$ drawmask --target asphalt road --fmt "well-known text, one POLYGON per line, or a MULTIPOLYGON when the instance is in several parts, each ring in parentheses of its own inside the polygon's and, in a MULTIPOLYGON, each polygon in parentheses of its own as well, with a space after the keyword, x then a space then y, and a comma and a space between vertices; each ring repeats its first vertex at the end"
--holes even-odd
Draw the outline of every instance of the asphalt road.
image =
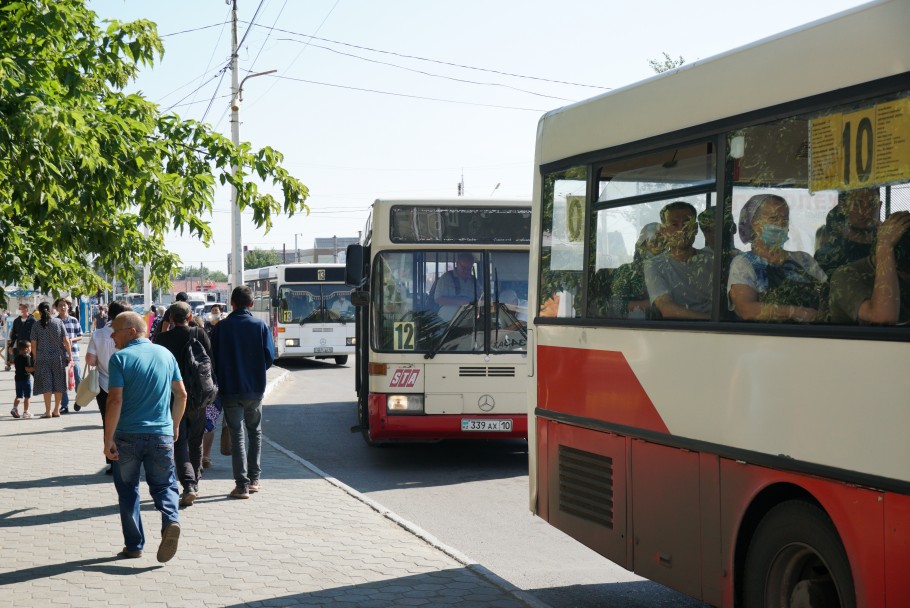
POLYGON ((704 605, 654 583, 642 579, 608 561, 531 514, 528 507, 527 451, 525 441, 481 442, 451 442, 371 448, 350 428, 357 424, 352 369, 325 361, 280 362, 292 372, 292 378, 274 391, 265 410, 264 429, 266 436, 420 527, 522 589, 556 608, 640 608, 661 606, 692 608, 704 605))

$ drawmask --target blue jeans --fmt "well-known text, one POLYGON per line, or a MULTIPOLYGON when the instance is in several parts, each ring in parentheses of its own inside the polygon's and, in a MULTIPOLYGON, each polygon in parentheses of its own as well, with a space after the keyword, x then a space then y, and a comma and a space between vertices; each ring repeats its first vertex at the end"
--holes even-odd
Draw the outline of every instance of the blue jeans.
MULTIPOLYGON (((78 390, 78 386, 81 380, 80 373, 79 364, 80 363, 76 362, 73 367, 74 373, 75 385, 78 390)), ((69 402, 68 389, 63 391, 61 403, 61 407, 68 407, 69 402)))
POLYGON ((222 397, 222 403, 227 424, 230 431, 232 442, 232 465, 236 486, 248 487, 251 481, 259 481, 261 472, 262 416, 261 399, 245 400, 222 397), (249 443, 247 447, 244 435, 248 435, 249 443))
POLYGON ((162 516, 162 529, 171 522, 179 523, 178 505, 179 493, 175 475, 173 436, 142 434, 116 433, 114 437, 120 460, 114 461, 113 474, 115 487, 118 493, 120 518, 124 536, 125 548, 129 550, 143 550, 145 540, 140 513, 140 469, 145 468, 146 480, 155 506, 162 516))

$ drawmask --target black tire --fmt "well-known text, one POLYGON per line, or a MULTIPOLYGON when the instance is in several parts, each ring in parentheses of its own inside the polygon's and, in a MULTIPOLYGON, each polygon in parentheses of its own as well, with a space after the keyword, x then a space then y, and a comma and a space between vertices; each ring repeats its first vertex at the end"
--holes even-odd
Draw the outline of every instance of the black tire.
POLYGON ((335 356, 334 359, 336 365, 344 365, 346 364, 348 360, 348 356, 346 355, 342 355, 344 356, 335 356))
POLYGON ((782 503, 769 511, 760 522, 751 541, 746 556, 743 583, 743 608, 784 608, 795 606, 834 608, 856 608, 854 585, 849 561, 838 534, 829 517, 819 508, 806 502, 794 500, 782 503))

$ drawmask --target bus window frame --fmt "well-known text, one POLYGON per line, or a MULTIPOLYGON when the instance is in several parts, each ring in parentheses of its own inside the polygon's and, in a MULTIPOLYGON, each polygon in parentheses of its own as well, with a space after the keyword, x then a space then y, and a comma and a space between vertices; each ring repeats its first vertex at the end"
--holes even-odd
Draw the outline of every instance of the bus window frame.
MULTIPOLYGON (((580 317, 542 317, 539 313, 539 300, 533 320, 534 325, 598 326, 637 329, 695 330, 720 333, 832 339, 848 339, 905 342, 910 341, 910 332, 906 326, 873 326, 732 321, 723 319, 722 311, 726 297, 725 290, 718 279, 722 274, 723 255, 715 255, 712 294, 712 318, 705 321, 652 320, 596 318, 589 315, 589 288, 591 232, 596 210, 646 202, 652 195, 637 198, 633 204, 627 199, 596 204, 597 168, 606 163, 706 141, 714 141, 715 165, 714 195, 717 202, 723 201, 725 211, 732 207, 732 185, 728 186, 727 165, 727 134, 737 130, 804 115, 820 114, 828 110, 910 91, 910 72, 757 110, 664 134, 585 153, 539 165, 537 169, 541 185, 551 175, 579 167, 585 167, 587 183, 585 199, 584 246, 581 291, 583 299, 580 317)), ((541 220, 535 237, 539 250, 537 264, 538 297, 543 275, 543 224, 541 220)), ((653 195, 660 201, 684 190, 662 191, 653 195)), ((723 231, 716 231, 715 246, 720 245, 723 231)), ((703 187, 693 187, 687 194, 704 192, 703 187)))

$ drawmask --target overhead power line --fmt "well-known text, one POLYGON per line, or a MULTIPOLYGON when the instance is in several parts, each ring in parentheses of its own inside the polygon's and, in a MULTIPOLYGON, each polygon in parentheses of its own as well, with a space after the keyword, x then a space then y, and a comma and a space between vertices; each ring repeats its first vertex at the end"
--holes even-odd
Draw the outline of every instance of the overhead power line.
POLYGON ((256 27, 264 28, 292 35, 363 50, 427 62, 465 69, 493 73, 506 76, 560 84, 605 90, 611 90, 611 87, 557 80, 540 77, 518 74, 494 69, 472 66, 406 54, 359 45, 324 38, 284 29, 260 25, 256 24, 256 27))
POLYGON ((480 103, 446 99, 421 96, 357 87, 322 82, 293 77, 275 75, 274 78, 324 86, 379 94, 393 96, 455 104, 518 110, 525 111, 542 112, 547 111, 543 109, 520 107, 480 103))
POLYGON ((321 49, 341 55, 369 62, 387 66, 432 77, 470 84, 500 87, 541 97, 571 102, 575 100, 549 95, 515 87, 500 83, 476 81, 448 76, 429 72, 373 59, 350 53, 343 52, 329 47, 291 38, 277 38, 277 40, 294 42, 321 49))

